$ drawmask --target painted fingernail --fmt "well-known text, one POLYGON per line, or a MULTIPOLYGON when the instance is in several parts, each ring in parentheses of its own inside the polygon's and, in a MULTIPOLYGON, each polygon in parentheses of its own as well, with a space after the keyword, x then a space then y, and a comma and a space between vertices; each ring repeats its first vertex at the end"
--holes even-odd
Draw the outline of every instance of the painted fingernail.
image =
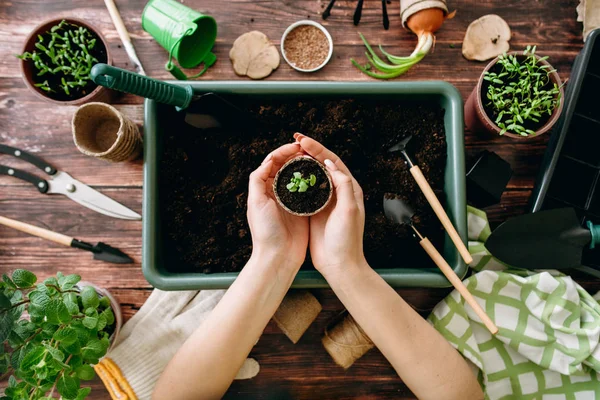
POLYGON ((272 153, 269 153, 266 157, 262 162, 261 165, 263 165, 267 162, 272 159, 273 156, 272 153))
POLYGON ((324 162, 324 163, 328 169, 330 169, 332 171, 337 171, 338 169, 336 165, 330 160, 328 159, 327 158, 324 162))

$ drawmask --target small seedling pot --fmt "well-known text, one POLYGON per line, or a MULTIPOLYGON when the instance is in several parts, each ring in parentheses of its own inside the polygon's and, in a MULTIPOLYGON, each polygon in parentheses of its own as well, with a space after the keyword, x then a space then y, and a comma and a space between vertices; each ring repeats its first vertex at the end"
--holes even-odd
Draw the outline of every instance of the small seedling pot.
MULTIPOLYGON (((273 191, 277 202, 283 209, 292 214, 298 216, 311 216, 316 214, 323 210, 330 203, 333 193, 333 185, 330 173, 325 167, 325 166, 313 158, 308 156, 298 156, 286 162, 277 172, 273 181, 273 191), (308 161, 315 164, 323 173, 321 180, 324 176, 327 180, 328 191, 325 201, 313 210, 300 212, 291 208, 291 204, 287 201, 285 196, 282 197, 278 191, 278 189, 282 191, 287 190, 284 186, 290 182, 286 181, 281 183, 283 190, 280 186, 280 180, 285 175, 285 171, 294 169, 294 165, 303 161, 308 161)), ((296 192, 288 192, 291 194, 297 196, 306 196, 305 199, 314 198, 315 194, 314 190, 324 190, 319 187, 324 183, 317 181, 314 187, 309 188, 306 192, 302 193, 296 192), (311 189, 313 190, 311 194, 311 189)))
POLYGON ((74 287, 78 290, 81 290, 84 286, 89 286, 93 287, 100 298, 105 297, 109 299, 111 308, 113 311, 115 318, 115 323, 114 330, 109 339, 111 344, 109 350, 113 347, 118 337, 123 324, 123 319, 120 305, 116 299, 112 295, 108 290, 94 284, 90 282, 85 281, 81 281, 74 287))
MULTIPOLYGON (((20 60, 20 66, 23 79, 27 87, 38 97, 49 102, 59 105, 71 105, 75 106, 94 101, 100 101, 109 102, 112 96, 112 92, 108 89, 98 85, 95 89, 85 96, 71 100, 57 100, 50 97, 40 88, 35 87, 34 77, 37 72, 31 60, 20 60)), ((21 53, 34 51, 36 41, 39 35, 43 35, 54 26, 59 24, 63 20, 75 25, 81 26, 93 32, 100 40, 105 49, 107 59, 106 63, 112 66, 112 58, 108 44, 104 37, 99 30, 84 20, 68 17, 70 18, 59 18, 46 21, 40 24, 30 32, 26 40, 21 53)))
POLYGON ((330 34, 325 27, 318 23, 310 20, 300 20, 290 25, 284 32, 281 39, 281 53, 285 61, 294 69, 300 72, 314 72, 319 70, 325 66, 330 60, 332 56, 333 52, 333 40, 330 34), (328 55, 322 63, 316 67, 311 69, 305 69, 298 67, 287 58, 285 47, 285 41, 287 36, 291 32, 296 28, 305 25, 314 26, 323 32, 328 41, 329 47, 328 55))
POLYGON ((142 151, 142 137, 136 124, 112 106, 101 102, 90 102, 79 107, 72 118, 72 127, 73 139, 76 146, 83 154, 111 162, 117 162, 130 161, 138 158, 142 151))
MULTIPOLYGON (((484 100, 483 86, 485 73, 495 66, 499 59, 498 56, 487 65, 479 78, 478 83, 469 96, 464 107, 464 115, 466 127, 472 132, 486 132, 499 137, 501 130, 491 118, 487 114, 483 104, 484 100)), ((525 136, 510 132, 505 132, 502 136, 523 140, 535 138, 547 132, 552 128, 559 118, 563 108, 564 100, 564 92, 561 80, 556 71, 550 73, 550 78, 553 83, 557 84, 560 89, 560 102, 546 123, 532 134, 525 136)), ((550 70, 554 68, 545 60, 540 60, 539 56, 535 55, 541 65, 548 65, 550 70)), ((522 52, 510 52, 509 55, 522 56, 522 52)))

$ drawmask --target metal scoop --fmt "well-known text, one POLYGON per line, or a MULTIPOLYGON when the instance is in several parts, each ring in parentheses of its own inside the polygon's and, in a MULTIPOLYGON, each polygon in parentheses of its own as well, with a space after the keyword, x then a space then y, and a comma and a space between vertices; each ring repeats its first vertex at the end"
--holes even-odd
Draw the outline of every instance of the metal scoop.
POLYGON ((464 243, 449 218, 440 202, 419 167, 413 163, 405 148, 412 138, 411 134, 387 150, 392 153, 400 152, 408 164, 410 172, 423 193, 454 244, 457 248, 461 256, 467 264, 472 263, 473 259, 464 243))
POLYGON ((393 198, 385 194, 383 201, 383 205, 385 216, 391 221, 396 223, 409 225, 413 230, 420 241, 422 247, 454 287, 463 297, 477 315, 492 334, 496 334, 498 329, 474 298, 460 279, 442 256, 427 238, 422 236, 413 223, 412 219, 414 212, 410 206, 399 198, 393 198))

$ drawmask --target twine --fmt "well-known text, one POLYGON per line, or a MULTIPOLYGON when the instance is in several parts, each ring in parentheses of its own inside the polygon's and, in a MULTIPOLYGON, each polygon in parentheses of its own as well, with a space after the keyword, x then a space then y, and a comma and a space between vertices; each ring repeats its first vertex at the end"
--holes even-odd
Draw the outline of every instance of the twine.
POLYGON ((344 311, 333 322, 342 321, 336 324, 331 330, 325 329, 324 335, 322 343, 326 350, 337 364, 345 369, 349 368, 353 363, 375 346, 370 339, 356 322, 351 315, 344 311))
POLYGON ((120 162, 132 160, 138 157, 142 150, 142 137, 138 129, 137 125, 109 104, 92 102, 81 106, 75 113, 72 120, 72 129, 74 142, 78 149, 84 154, 111 162, 120 162))

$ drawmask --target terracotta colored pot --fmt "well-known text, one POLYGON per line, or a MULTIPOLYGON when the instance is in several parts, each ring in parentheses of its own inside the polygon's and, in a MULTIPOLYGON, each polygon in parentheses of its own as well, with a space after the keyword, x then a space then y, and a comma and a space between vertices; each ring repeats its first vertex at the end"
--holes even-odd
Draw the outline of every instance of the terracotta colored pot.
MULTIPOLYGON (((501 129, 488 116, 484 108, 482 101, 482 87, 485 73, 491 69, 497 62, 499 58, 497 57, 486 66, 480 77, 476 86, 469 96, 465 104, 464 110, 465 126, 472 132, 482 132, 486 131, 500 136, 501 129)), ((537 137, 547 132, 552 128, 559 118, 563 108, 564 98, 564 92, 561 86, 562 83, 559 76, 556 72, 551 72, 550 77, 551 81, 560 87, 560 101, 558 105, 547 122, 533 134, 526 136, 509 132, 505 132, 502 136, 507 136, 516 139, 529 139, 537 137)), ((549 63, 537 56, 539 63, 550 66, 550 70, 553 69, 549 63)), ((511 52, 507 54, 518 55, 522 55, 522 52, 511 52)))
MULTIPOLYGON (((112 91, 99 85, 89 94, 78 99, 65 101, 57 100, 51 98, 46 95, 44 91, 34 86, 35 83, 33 77, 36 72, 34 65, 30 60, 20 60, 20 66, 24 82, 31 91, 40 98, 52 103, 59 105, 80 105, 92 101, 99 101, 108 102, 112 96, 112 91)), ((35 51, 35 44, 38 35, 41 35, 48 31, 54 26, 64 20, 75 25, 82 26, 95 33, 103 44, 106 50, 107 64, 112 65, 112 59, 109 46, 105 39, 99 30, 84 20, 69 17, 65 18, 52 19, 42 23, 32 30, 26 40, 21 53, 35 51)))
POLYGON ((311 216, 316 214, 323 210, 330 202, 332 198, 333 192, 333 184, 331 176, 329 172, 324 165, 319 162, 313 158, 309 156, 304 155, 302 156, 295 157, 286 162, 277 172, 273 181, 273 190, 276 200, 281 207, 288 212, 294 215, 299 216, 311 216), (292 210, 285 205, 281 200, 277 192, 277 185, 281 172, 289 166, 289 165, 303 159, 308 159, 316 163, 322 170, 327 178, 329 185, 329 195, 326 202, 318 209, 312 212, 308 213, 299 213, 292 210))

